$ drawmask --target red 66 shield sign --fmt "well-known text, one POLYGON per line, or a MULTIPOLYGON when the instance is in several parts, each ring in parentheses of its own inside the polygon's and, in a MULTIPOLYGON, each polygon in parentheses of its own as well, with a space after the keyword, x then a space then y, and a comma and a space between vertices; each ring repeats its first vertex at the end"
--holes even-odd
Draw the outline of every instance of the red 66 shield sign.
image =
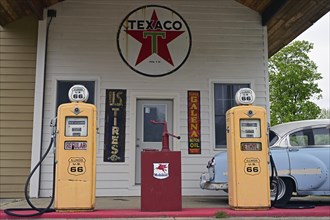
POLYGON ((68 173, 76 176, 84 174, 86 171, 85 162, 86 162, 85 158, 81 157, 71 157, 70 159, 69 157, 68 173))
POLYGON ((260 162, 259 158, 246 158, 244 161, 245 165, 244 168, 244 172, 249 175, 253 175, 252 176, 260 174, 261 169, 260 166, 260 162))

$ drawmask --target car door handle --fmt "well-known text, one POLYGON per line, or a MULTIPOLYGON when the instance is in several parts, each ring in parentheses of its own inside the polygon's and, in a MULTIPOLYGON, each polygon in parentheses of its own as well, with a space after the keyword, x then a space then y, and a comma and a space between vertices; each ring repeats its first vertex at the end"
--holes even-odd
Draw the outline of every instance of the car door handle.
POLYGON ((300 150, 297 148, 290 148, 289 151, 292 152, 296 152, 300 150))

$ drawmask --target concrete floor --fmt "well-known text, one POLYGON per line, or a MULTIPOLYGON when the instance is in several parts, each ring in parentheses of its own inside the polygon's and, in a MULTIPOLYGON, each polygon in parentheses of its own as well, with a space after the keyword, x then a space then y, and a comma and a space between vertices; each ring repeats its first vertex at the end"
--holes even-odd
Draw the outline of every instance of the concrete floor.
MULTIPOLYGON (((146 219, 151 220, 155 219, 172 220, 183 220, 194 219, 205 220, 218 219, 213 215, 217 212, 222 211, 230 215, 230 219, 259 220, 266 220, 270 219, 277 220, 313 220, 317 219, 322 220, 328 220, 330 215, 330 196, 319 196, 293 197, 289 204, 311 205, 315 206, 315 209, 307 209, 303 210, 291 209, 272 209, 269 211, 264 212, 266 216, 251 216, 249 215, 255 211, 233 211, 228 208, 228 201, 227 196, 184 196, 182 199, 182 212, 174 212, 173 217, 171 213, 165 212, 159 215, 156 213, 147 213, 148 215, 140 211, 141 201, 141 197, 97 197, 95 210, 94 212, 76 213, 60 213, 56 212, 43 214, 44 219, 68 219, 72 218, 77 219, 92 219, 97 218, 114 219, 118 219, 122 220, 127 219, 146 219), (309 215, 313 210, 320 214, 315 215, 309 215), (207 210, 213 210, 211 214, 205 215, 205 212, 211 212, 207 210), (271 217, 266 213, 273 212, 271 217)), ((6 217, 2 210, 9 208, 27 208, 29 207, 27 203, 24 199, 0 199, 0 219, 6 217)), ((41 208, 45 207, 49 204, 50 198, 40 198, 38 199, 31 199, 31 201, 36 207, 41 208)), ((167 203, 171 201, 163 201, 167 203)))
MULTIPOLYGON (((182 196, 182 208, 228 208, 228 196, 182 196)), ((97 197, 96 200, 95 209, 141 209, 141 197, 97 197)), ((290 204, 298 203, 303 205, 328 206, 330 205, 330 196, 307 196, 305 197, 293 197, 290 202, 290 204)), ((24 199, 0 199, 0 209, 13 208, 27 208, 29 207, 27 203, 24 199)), ((37 207, 45 207, 49 204, 50 198, 39 198, 37 199, 31 199, 31 202, 37 207)), ((169 201, 163 201, 166 202, 171 202, 169 201)))

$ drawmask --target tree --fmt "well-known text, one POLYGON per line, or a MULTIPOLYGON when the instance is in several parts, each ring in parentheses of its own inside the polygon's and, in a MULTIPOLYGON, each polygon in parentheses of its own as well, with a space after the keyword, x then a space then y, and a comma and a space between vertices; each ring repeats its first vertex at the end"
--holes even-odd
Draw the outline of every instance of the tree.
POLYGON ((321 108, 321 111, 318 117, 318 118, 323 119, 330 119, 330 109, 323 108, 322 110, 321 108))
POLYGON ((271 122, 272 126, 277 124, 291 121, 311 119, 316 119, 322 110, 314 103, 310 100, 313 98, 320 99, 322 90, 320 89, 315 81, 323 78, 317 71, 317 65, 309 58, 308 54, 313 48, 313 44, 307 41, 294 41, 282 49, 270 58, 268 66, 270 85, 270 100, 271 122))

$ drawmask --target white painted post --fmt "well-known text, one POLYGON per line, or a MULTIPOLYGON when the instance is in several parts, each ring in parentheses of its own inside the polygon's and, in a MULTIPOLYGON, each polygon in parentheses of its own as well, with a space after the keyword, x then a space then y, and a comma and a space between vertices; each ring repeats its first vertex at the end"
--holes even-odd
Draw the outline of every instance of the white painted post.
MULTIPOLYGON (((37 52, 36 71, 35 85, 34 104, 33 129, 32 145, 31 164, 31 171, 38 162, 39 162, 42 149, 42 139, 41 141, 43 131, 42 127, 42 123, 43 119, 42 118, 44 89, 45 65, 44 67, 45 61, 45 56, 47 23, 47 19, 39 21, 38 28, 37 52)), ((30 189, 29 193, 31 198, 38 198, 39 194, 39 189, 40 181, 39 183, 40 172, 39 168, 32 177, 30 183, 30 189)))

